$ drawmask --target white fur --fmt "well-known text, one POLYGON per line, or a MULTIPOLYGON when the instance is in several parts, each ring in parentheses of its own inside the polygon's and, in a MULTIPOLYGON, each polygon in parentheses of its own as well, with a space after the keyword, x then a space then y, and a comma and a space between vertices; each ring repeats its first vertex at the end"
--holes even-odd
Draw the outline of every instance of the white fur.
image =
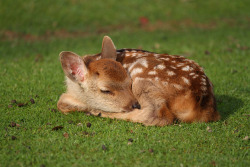
POLYGON ((131 71, 130 75, 132 78, 135 74, 136 75, 143 72, 143 69, 141 68, 135 68, 131 71))
POLYGON ((139 59, 138 59, 129 66, 128 71, 130 72, 132 69, 133 68, 138 64, 142 65, 143 67, 148 68, 148 63, 146 59, 141 58, 139 59))
POLYGON ((189 86, 190 82, 186 77, 182 77, 183 81, 187 84, 188 84, 189 86))
POLYGON ((160 64, 156 66, 155 65, 154 69, 158 69, 162 70, 166 68, 165 65, 160 64))
POLYGON ((156 75, 158 73, 155 71, 150 71, 149 70, 148 75, 156 75))
POLYGON ((172 76, 176 74, 172 71, 167 71, 167 74, 170 76, 172 76))
POLYGON ((190 70, 190 66, 186 66, 181 69, 184 71, 189 71, 190 70))

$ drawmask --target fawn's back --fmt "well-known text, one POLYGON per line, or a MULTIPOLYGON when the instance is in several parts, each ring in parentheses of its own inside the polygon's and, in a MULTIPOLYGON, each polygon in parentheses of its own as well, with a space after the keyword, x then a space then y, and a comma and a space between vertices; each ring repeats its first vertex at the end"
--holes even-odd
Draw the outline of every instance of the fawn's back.
MULTIPOLYGON (((111 112, 110 113, 108 108, 95 107, 94 104, 99 102, 92 98, 89 98, 92 99, 92 105, 84 108, 94 114, 101 112, 104 117, 123 119, 135 122, 140 122, 146 125, 157 125, 161 126, 171 124, 176 119, 186 122, 202 121, 201 122, 215 121, 219 119, 219 115, 216 109, 216 103, 214 98, 212 85, 208 78, 204 73, 203 69, 196 63, 181 56, 177 56, 165 54, 158 54, 146 51, 134 49, 126 49, 116 50, 111 39, 108 37, 104 37, 102 53, 96 55, 84 57, 83 60, 87 65, 89 75, 97 72, 93 69, 103 68, 98 71, 105 71, 104 67, 110 69, 109 76, 104 77, 101 82, 109 82, 110 87, 106 91, 106 97, 101 96, 104 93, 99 91, 96 95, 105 98, 109 96, 113 96, 113 102, 117 102, 116 104, 106 101, 107 105, 109 103, 110 110, 112 110, 112 105, 124 107, 121 100, 114 100, 117 99, 127 99, 127 97, 135 97, 126 104, 128 109, 124 112, 126 110, 120 110, 116 107, 117 113, 111 112), (132 80, 132 92, 131 89, 113 90, 114 83, 118 83, 115 78, 123 76, 128 83, 132 80), (117 61, 119 68, 115 68, 110 64, 116 64, 117 61), (111 63, 105 66, 102 62, 111 63), (122 94, 116 93, 120 91, 126 92, 122 94)), ((89 99, 83 98, 81 98, 80 102, 89 101, 89 99)), ((123 83, 125 81, 121 81, 118 85, 123 83)), ((120 87, 116 85, 115 87, 120 87)), ((74 97, 76 99, 80 98, 74 97)))

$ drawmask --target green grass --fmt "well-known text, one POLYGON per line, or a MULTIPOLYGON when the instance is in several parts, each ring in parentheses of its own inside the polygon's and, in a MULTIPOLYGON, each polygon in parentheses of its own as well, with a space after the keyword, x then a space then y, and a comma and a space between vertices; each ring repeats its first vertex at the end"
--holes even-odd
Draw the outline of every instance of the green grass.
POLYGON ((91 2, 87 1, 68 0, 58 1, 25 1, 17 0, 15 2, 0 0, 0 166, 117 166, 250 166, 249 147, 249 140, 243 140, 246 136, 250 136, 250 126, 249 122, 250 110, 250 78, 249 74, 250 54, 250 24, 249 1, 234 1, 220 0, 201 1, 195 0, 165 1, 161 0, 151 1, 138 0, 133 2, 112 0, 91 2), (76 113, 65 115, 50 110, 55 108, 60 95, 65 91, 63 71, 60 66, 58 55, 62 50, 70 50, 82 55, 100 52, 103 35, 110 35, 118 48, 138 48, 163 53, 184 55, 198 62, 205 70, 215 88, 215 95, 222 118, 219 122, 208 123, 180 124, 163 127, 146 127, 140 124, 85 115, 84 113, 76 113), (29 103, 21 108, 14 104, 9 107, 13 98, 19 103, 29 103), (143 16, 149 19, 148 25, 140 25, 139 19, 143 16), (10 122, 16 122, 21 127, 9 127, 10 122), (61 125, 63 129, 56 131, 51 131, 53 127, 61 125), (85 124, 89 122, 93 125, 89 129, 85 124), (28 101, 32 98, 35 100, 35 105, 28 101), (68 139, 63 136, 64 132, 69 134, 68 139), (207 131, 208 125, 212 129, 212 133, 207 131), (134 139, 132 144, 128 144, 130 138, 134 139), (102 150, 102 145, 106 146, 107 150, 102 150), (12 140, 12 136, 16 136, 16 140, 12 140), (77 126, 80 122, 83 126, 77 126), (210 54, 205 54, 206 50, 210 54), (153 148, 153 152, 148 151, 153 148))

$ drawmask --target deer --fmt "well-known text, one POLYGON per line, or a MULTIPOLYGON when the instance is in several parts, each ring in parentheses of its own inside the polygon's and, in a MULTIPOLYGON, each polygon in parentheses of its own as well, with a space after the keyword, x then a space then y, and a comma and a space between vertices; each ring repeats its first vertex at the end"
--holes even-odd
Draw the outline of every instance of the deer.
POLYGON ((138 49, 121 49, 117 50, 111 38, 104 35, 102 46, 101 53, 81 57, 75 53, 68 51, 64 51, 60 53, 60 59, 63 70, 65 74, 67 90, 61 95, 57 104, 58 110, 65 114, 72 112, 87 112, 92 115, 141 123, 146 126, 161 126, 170 125, 177 121, 188 123, 217 121, 221 118, 216 107, 216 102, 213 90, 213 86, 211 82, 205 74, 203 69, 197 63, 182 56, 155 53, 138 49))

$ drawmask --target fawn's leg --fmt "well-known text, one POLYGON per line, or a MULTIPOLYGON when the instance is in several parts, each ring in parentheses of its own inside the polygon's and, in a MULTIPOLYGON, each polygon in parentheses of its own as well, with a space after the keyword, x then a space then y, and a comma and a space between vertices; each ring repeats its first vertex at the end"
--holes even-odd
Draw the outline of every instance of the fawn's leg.
POLYGON ((142 107, 142 109, 136 109, 130 112, 113 113, 100 111, 96 110, 90 110, 91 114, 96 115, 100 115, 101 112, 101 117, 106 117, 114 119, 114 118, 129 121, 135 122, 142 123, 147 126, 154 126, 154 125, 158 126, 162 126, 172 124, 175 118, 175 117, 169 110, 166 105, 165 99, 161 98, 162 97, 155 98, 155 96, 151 96, 154 91, 152 91, 152 93, 142 93, 138 99, 138 100, 142 107))
POLYGON ((156 125, 158 126, 162 126, 172 124, 175 118, 174 114, 170 111, 167 105, 165 95, 164 97, 164 92, 162 92, 162 88, 158 85, 149 80, 142 79, 138 79, 133 82, 132 90, 134 95, 135 95, 142 107, 142 109, 140 110, 136 110, 126 114, 126 117, 133 121, 134 122, 140 122, 144 124, 145 125, 152 126, 156 125))
POLYGON ((86 111, 87 109, 86 105, 83 103, 79 101, 70 95, 70 94, 65 93, 63 94, 62 94, 57 104, 58 109, 63 113, 66 114, 70 112, 79 111, 86 111))

